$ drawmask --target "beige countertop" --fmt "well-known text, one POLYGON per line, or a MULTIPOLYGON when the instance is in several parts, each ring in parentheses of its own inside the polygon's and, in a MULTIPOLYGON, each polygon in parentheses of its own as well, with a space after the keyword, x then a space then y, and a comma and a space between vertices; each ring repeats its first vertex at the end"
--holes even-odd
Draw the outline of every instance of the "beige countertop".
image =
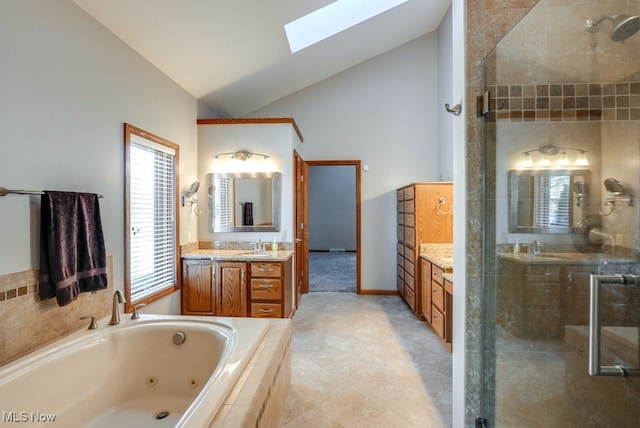
POLYGON ((429 244, 421 243, 419 255, 430 262, 446 270, 453 270, 453 244, 429 244))
POLYGON ((252 250, 226 250, 204 249, 197 249, 181 254, 181 258, 188 259, 201 259, 218 260, 241 261, 249 261, 253 262, 258 261, 272 261, 279 262, 286 261, 293 256, 293 251, 284 250, 280 250, 274 253, 270 251, 266 251, 262 253, 256 253, 252 250))

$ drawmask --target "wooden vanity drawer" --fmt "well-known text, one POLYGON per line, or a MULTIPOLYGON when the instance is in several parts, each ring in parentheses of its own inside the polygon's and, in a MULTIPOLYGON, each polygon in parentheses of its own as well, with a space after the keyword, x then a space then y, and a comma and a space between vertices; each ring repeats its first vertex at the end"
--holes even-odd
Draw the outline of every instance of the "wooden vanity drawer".
POLYGON ((405 288, 410 288, 411 290, 415 290, 415 281, 414 277, 408 274, 405 274, 405 288))
POLYGON ((397 276, 397 288, 400 295, 403 296, 405 295, 405 286, 403 277, 399 276, 397 276))
POLYGON ((281 264, 277 262, 273 263, 269 262, 251 262, 251 273, 252 277, 282 277, 282 268, 281 264))
POLYGON ((432 304, 432 313, 431 324, 434 330, 435 330, 439 337, 444 338, 444 317, 442 313, 432 304))
POLYGON ((397 189, 397 201, 403 201, 404 199, 404 193, 403 189, 399 189, 398 191, 397 189))
POLYGON ((404 255, 406 259, 413 261, 415 261, 416 260, 415 251, 414 249, 407 247, 405 247, 404 255))
POLYGON ((398 202, 397 203, 397 212, 404 212, 404 202, 400 201, 398 202))
POLYGON ((282 305, 274 303, 251 303, 251 317, 260 318, 282 318, 282 305))
POLYGON ((251 300, 281 300, 282 284, 282 279, 274 279, 252 278, 251 281, 251 300))
POLYGON ((415 241, 415 229, 411 227, 405 227, 404 230, 404 242, 408 245, 413 246, 415 241))
POLYGON ((432 305, 438 308, 442 312, 444 312, 444 288, 440 285, 436 283, 432 283, 432 305))
POLYGON ((405 288, 405 294, 404 296, 406 301, 413 311, 415 311, 416 304, 415 299, 415 293, 412 289, 407 286, 405 288))
POLYGON ((403 255, 399 254, 397 254, 397 261, 398 267, 404 269, 405 265, 405 259, 403 255))
POLYGON ((405 200, 404 203, 404 212, 407 213, 414 214, 415 212, 415 200, 405 200))
POLYGON ((415 278, 416 276, 416 272, 415 265, 412 261, 405 259, 404 266, 405 271, 415 278))
POLYGON ((398 225, 397 228, 397 234, 398 242, 404 243, 405 242, 405 227, 402 225, 398 225))
POLYGON ((406 224, 405 223, 405 214, 403 213, 398 213, 397 216, 397 224, 402 225, 406 224))
POLYGON ((415 197, 415 188, 414 186, 410 186, 403 189, 404 197, 405 200, 410 199, 414 199, 415 197))
POLYGON ((407 213, 405 214, 404 215, 404 223, 406 226, 415 227, 415 214, 407 213))
POLYGON ((445 285, 444 284, 442 276, 444 272, 444 270, 438 266, 434 264, 433 263, 432 268, 431 279, 441 285, 445 285))
POLYGON ((401 243, 397 243, 397 253, 404 256, 405 254, 405 246, 401 243))

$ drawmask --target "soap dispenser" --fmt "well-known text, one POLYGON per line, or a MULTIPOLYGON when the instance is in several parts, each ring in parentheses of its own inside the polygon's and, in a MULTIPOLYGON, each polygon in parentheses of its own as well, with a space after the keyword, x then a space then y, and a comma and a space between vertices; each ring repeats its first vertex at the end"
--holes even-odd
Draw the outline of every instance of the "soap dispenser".
POLYGON ((272 241, 271 249, 274 254, 278 252, 278 244, 275 236, 272 241))
POLYGON ((520 243, 518 238, 517 240, 516 238, 515 243, 513 246, 513 254, 514 256, 518 256, 520 252, 520 243))

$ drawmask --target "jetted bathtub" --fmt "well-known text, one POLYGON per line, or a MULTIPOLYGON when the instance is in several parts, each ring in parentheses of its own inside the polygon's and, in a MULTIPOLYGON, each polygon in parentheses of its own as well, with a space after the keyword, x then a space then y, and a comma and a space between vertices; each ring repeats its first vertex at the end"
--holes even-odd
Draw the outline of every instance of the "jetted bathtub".
POLYGON ((136 321, 123 317, 120 325, 110 326, 107 319, 100 321, 98 329, 76 332, 0 368, 0 426, 123 427, 206 427, 214 417, 248 362, 266 331, 268 319, 144 315, 136 321))

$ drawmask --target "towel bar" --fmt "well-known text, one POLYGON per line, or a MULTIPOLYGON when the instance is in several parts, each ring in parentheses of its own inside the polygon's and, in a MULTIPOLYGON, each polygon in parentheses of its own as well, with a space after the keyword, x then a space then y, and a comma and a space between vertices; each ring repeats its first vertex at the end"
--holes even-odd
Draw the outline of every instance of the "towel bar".
MULTIPOLYGON (((8 194, 34 195, 43 195, 45 191, 23 190, 16 190, 8 189, 4 187, 0 187, 0 197, 6 196, 8 194)), ((97 194, 99 199, 100 198, 104 198, 102 194, 97 194)))

